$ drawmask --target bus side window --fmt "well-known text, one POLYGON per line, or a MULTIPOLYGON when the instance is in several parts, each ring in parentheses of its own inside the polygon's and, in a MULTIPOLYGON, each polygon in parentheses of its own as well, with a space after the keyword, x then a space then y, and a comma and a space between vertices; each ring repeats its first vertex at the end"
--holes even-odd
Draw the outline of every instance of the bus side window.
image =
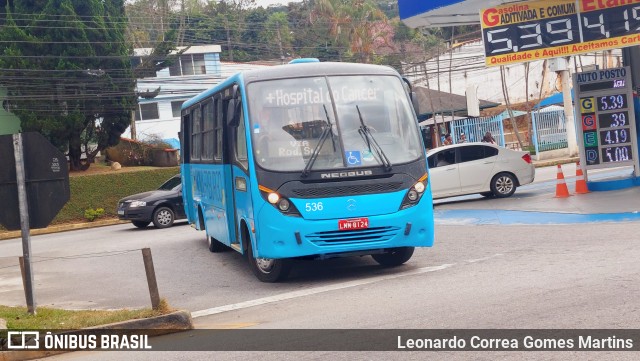
POLYGON ((216 163, 222 163, 223 157, 223 127, 225 123, 225 103, 220 93, 215 98, 216 106, 216 114, 214 128, 214 150, 215 148, 214 157, 216 163))
POLYGON ((181 131, 179 134, 182 150, 181 148, 182 156, 181 158, 183 163, 190 163, 190 151, 191 147, 190 142, 191 130, 190 118, 189 113, 185 111, 183 114, 182 127, 181 131))
POLYGON ((214 105, 213 101, 209 100, 204 104, 202 109, 203 127, 203 144, 202 159, 209 161, 213 160, 214 148, 214 120, 215 122, 214 113, 214 105))
POLYGON ((200 161, 201 151, 202 134, 200 110, 199 105, 197 105, 196 108, 191 111, 191 125, 192 123, 191 132, 191 146, 192 144, 191 153, 191 160, 196 161, 194 160, 200 161))

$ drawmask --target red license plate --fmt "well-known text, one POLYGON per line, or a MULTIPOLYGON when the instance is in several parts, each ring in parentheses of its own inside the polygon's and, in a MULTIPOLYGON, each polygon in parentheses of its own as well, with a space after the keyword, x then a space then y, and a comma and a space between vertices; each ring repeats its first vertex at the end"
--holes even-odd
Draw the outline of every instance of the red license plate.
POLYGON ((339 220, 338 223, 338 227, 340 231, 347 230, 356 230, 365 229, 369 228, 369 223, 368 218, 355 218, 353 219, 339 220))

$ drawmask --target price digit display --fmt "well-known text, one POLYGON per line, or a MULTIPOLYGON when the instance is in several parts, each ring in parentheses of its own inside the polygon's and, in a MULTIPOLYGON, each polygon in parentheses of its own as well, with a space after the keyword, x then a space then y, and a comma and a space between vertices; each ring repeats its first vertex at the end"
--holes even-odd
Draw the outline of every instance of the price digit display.
POLYGON ((608 145, 613 144, 626 143, 630 140, 627 129, 617 129, 613 130, 600 131, 600 135, 603 143, 608 145))
POLYGON ((605 111, 622 109, 628 107, 626 94, 620 94, 616 95, 612 95, 602 96, 597 98, 597 106, 599 111, 605 111))
POLYGON ((525 50, 532 50, 544 48, 550 46, 566 45, 580 42, 579 34, 579 30, 575 25, 577 22, 577 16, 550 19, 546 21, 530 22, 517 25, 490 29, 484 32, 487 55, 495 55, 507 53, 514 53, 525 50))
POLYGON ((599 115, 598 122, 600 128, 609 128, 622 127, 629 126, 628 119, 629 119, 629 115, 627 111, 623 111, 625 112, 607 113, 599 115))
POLYGON ((624 162, 632 160, 632 153, 631 146, 627 145, 624 146, 620 146, 604 148, 602 150, 602 158, 604 163, 624 162))

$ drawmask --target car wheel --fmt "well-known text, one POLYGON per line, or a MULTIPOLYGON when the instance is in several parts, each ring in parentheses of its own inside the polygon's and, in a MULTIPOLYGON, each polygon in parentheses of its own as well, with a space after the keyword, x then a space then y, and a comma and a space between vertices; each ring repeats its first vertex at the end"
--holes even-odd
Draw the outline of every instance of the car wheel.
POLYGON ((378 263, 383 266, 390 267, 398 266, 403 264, 409 260, 412 256, 414 252, 415 247, 399 247, 391 249, 387 252, 380 254, 375 254, 371 255, 374 260, 378 263))
POLYGON ((493 194, 498 198, 503 198, 511 196, 515 192, 516 188, 516 182, 515 178, 511 174, 505 173, 500 173, 493 177, 491 184, 491 189, 493 194))
POLYGON ((146 228, 149 224, 151 222, 145 221, 132 221, 132 223, 135 227, 140 228, 146 228))
POLYGON ((169 227, 173 225, 175 219, 175 215, 173 211, 168 207, 159 207, 154 211, 153 216, 153 221, 154 225, 158 228, 165 228, 169 227))
POLYGON ((213 253, 219 253, 225 251, 228 247, 214 238, 209 236, 207 238, 209 251, 213 253))
POLYGON ((248 248, 247 256, 250 267, 255 276, 262 282, 272 283, 277 282, 286 278, 291 270, 292 264, 290 259, 282 258, 284 259, 255 258, 253 255, 253 251, 250 243, 247 248, 248 248))

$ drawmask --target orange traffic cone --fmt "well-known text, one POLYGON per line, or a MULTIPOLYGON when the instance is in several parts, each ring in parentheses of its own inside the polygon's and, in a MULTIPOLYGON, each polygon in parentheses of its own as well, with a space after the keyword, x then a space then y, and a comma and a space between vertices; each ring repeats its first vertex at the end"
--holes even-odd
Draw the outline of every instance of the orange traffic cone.
POLYGON ((589 193, 589 192, 580 164, 579 160, 577 163, 576 170, 576 184, 575 193, 578 194, 584 194, 589 193))
POLYGON ((558 163, 557 168, 557 180, 556 193, 555 197, 558 198, 565 198, 570 196, 564 177, 561 167, 558 163))

